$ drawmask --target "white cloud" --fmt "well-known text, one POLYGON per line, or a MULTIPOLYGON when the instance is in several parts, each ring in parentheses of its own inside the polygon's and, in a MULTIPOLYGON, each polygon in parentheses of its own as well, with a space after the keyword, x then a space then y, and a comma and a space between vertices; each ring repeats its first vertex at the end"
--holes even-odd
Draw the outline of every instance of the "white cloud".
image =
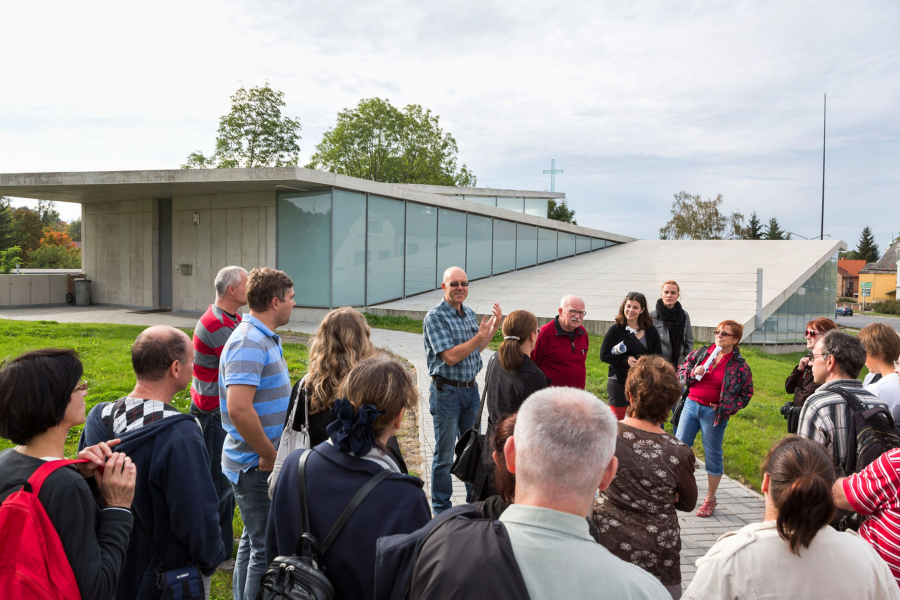
POLYGON ((499 187, 543 189, 550 185, 543 173, 552 157, 563 170, 556 187, 567 193, 581 224, 652 239, 666 220, 673 194, 683 189, 706 196, 725 195, 726 208, 778 217, 784 228, 805 235, 818 233, 821 181, 822 92, 829 92, 826 231, 854 245, 863 226, 871 224, 882 247, 900 231, 900 180, 896 168, 900 154, 900 45, 900 7, 894 2, 691 2, 427 3, 398 0, 375 3, 286 1, 178 3, 166 0, 149 5, 113 3, 21 3, 6 8, 0 27, 0 49, 9 59, 0 68, 0 169, 6 172, 177 167, 191 150, 212 150, 218 117, 228 111, 229 97, 240 84, 255 85, 267 79, 286 94, 288 114, 300 116, 303 125, 302 160, 307 159, 338 111, 376 94, 397 104, 418 103, 433 110, 460 144, 460 160, 476 172, 481 183, 499 187))

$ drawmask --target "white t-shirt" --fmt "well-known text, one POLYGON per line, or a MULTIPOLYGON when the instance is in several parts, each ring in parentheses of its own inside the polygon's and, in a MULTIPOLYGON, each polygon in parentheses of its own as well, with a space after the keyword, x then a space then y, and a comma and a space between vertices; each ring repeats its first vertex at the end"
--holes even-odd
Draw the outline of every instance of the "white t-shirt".
POLYGON ((892 373, 884 376, 876 382, 868 385, 864 386, 867 390, 876 395, 889 406, 896 420, 900 413, 900 379, 896 373, 892 373))

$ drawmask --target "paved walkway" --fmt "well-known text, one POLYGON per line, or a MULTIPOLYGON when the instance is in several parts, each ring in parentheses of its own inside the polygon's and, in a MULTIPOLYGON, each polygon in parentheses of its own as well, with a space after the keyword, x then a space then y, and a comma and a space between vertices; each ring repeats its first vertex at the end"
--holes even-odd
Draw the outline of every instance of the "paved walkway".
MULTIPOLYGON (((693 562, 708 550, 720 535, 740 528, 747 524, 763 520, 764 500, 760 494, 725 476, 722 480, 717 493, 719 504, 713 517, 702 519, 687 513, 679 512, 682 542, 681 562, 684 587, 688 584, 696 570, 693 562)), ((58 322, 78 322, 150 325, 164 324, 180 327, 194 327, 200 313, 170 312, 149 312, 109 307, 92 306, 88 307, 63 307, 12 309, 0 309, 0 319, 35 320, 54 320, 58 322)), ((417 371, 420 402, 418 413, 420 442, 424 456, 424 463, 415 469, 424 476, 426 494, 430 493, 431 465, 434 449, 433 421, 428 408, 429 378, 421 334, 375 329, 372 335, 374 344, 404 358, 414 365, 417 371)), ((285 329, 301 333, 314 333, 317 325, 293 320, 285 329)), ((707 476, 702 462, 696 473, 701 502, 707 488, 707 476)), ((453 504, 465 503, 465 489, 463 484, 454 478, 453 504)), ((483 355, 485 365, 493 352, 487 350, 483 355)), ((483 386, 484 368, 478 378, 479 386, 483 386)))

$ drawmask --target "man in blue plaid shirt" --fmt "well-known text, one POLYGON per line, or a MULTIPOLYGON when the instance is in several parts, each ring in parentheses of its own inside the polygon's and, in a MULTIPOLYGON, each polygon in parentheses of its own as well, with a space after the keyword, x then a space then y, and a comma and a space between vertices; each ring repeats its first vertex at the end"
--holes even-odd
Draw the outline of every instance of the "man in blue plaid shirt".
MULTIPOLYGON (((444 300, 429 311, 423 322, 423 334, 427 360, 432 383, 430 387, 430 411, 433 417, 436 443, 432 466, 432 504, 435 515, 451 507, 452 483, 450 471, 454 456, 454 448, 459 436, 474 425, 480 398, 475 377, 482 367, 481 353, 487 346, 501 325, 503 315, 499 305, 494 303, 491 317, 485 316, 479 325, 474 310, 462 305, 468 294, 469 283, 465 272, 460 267, 451 267, 444 272, 441 288, 444 292, 444 300)), ((471 497, 472 487, 467 484, 467 493, 471 497)))

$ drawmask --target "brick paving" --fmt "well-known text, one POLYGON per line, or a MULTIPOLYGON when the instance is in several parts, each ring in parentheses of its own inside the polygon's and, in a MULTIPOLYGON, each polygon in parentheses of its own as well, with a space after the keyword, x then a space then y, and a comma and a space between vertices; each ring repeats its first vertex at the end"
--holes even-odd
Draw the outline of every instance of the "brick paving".
MULTIPOLYGON (((702 519, 690 513, 678 512, 682 541, 681 564, 684 587, 690 582, 696 570, 694 562, 707 551, 721 534, 739 529, 747 524, 762 521, 764 512, 764 499, 760 494, 724 475, 717 493, 718 506, 713 517, 702 519)), ((55 307, 16 309, 0 309, 0 319, 33 320, 47 319, 62 322, 80 322, 146 325, 166 324, 179 327, 193 327, 201 313, 172 312, 152 313, 113 307, 92 306, 88 307, 55 307)), ((426 494, 430 493, 431 465, 434 448, 433 422, 428 408, 429 380, 421 334, 376 329, 371 336, 375 345, 403 357, 416 367, 420 400, 418 413, 420 442, 424 455, 424 463, 416 469, 423 474, 426 494)), ((293 320, 285 329, 301 333, 314 333, 317 325, 293 320)), ((701 502, 707 488, 707 478, 703 463, 699 463, 696 476, 701 502)), ((453 505, 465 503, 465 489, 463 484, 454 478, 453 505)), ((480 390, 483 386, 484 368, 478 377, 480 390)), ((483 355, 485 365, 493 352, 487 350, 483 355)))

